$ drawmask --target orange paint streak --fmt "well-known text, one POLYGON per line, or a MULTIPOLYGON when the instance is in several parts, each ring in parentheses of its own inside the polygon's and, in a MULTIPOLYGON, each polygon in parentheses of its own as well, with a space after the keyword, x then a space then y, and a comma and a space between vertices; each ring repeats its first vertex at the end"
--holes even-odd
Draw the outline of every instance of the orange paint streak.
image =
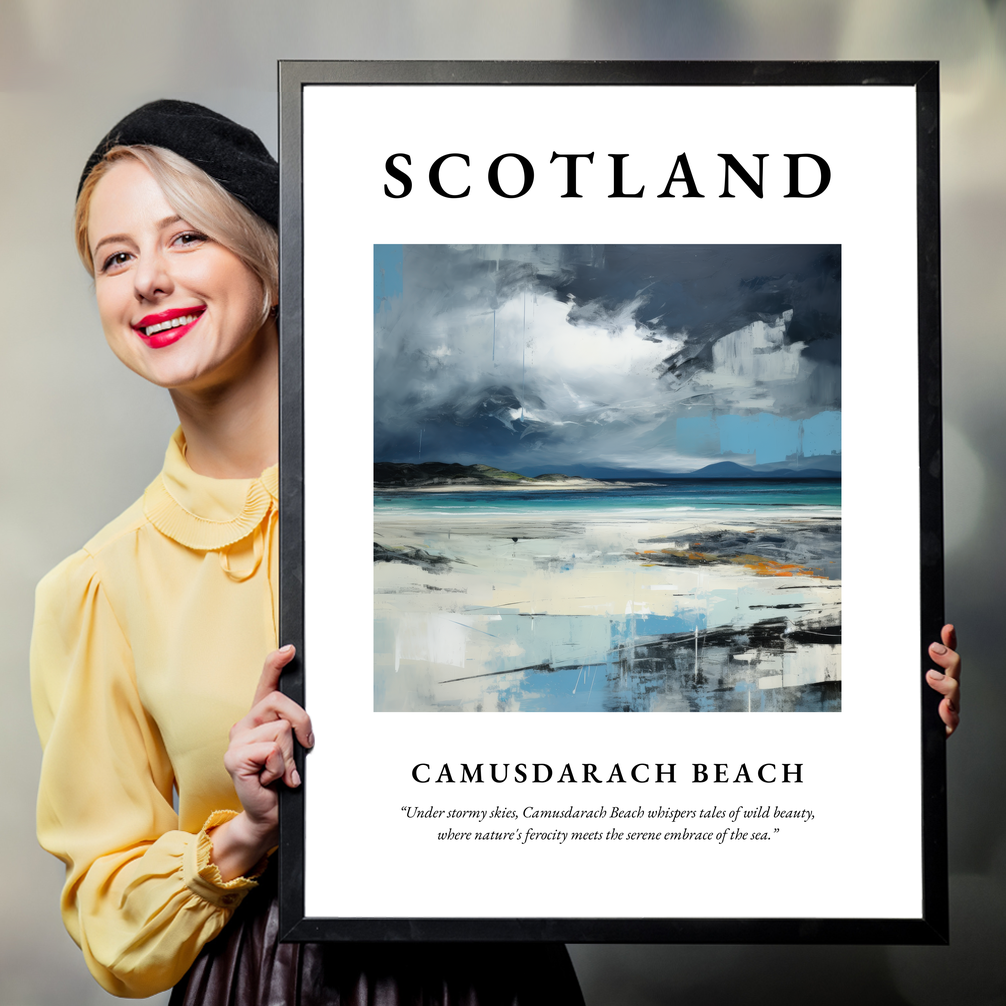
POLYGON ((745 567, 753 570, 757 576, 776 576, 791 577, 800 575, 822 578, 820 574, 809 568, 794 564, 786 564, 767 559, 761 559, 755 562, 744 562, 745 567))
MULTIPOLYGON (((635 551, 635 555, 640 558, 656 554, 671 555, 695 564, 706 564, 727 563, 735 565, 742 565, 760 576, 775 576, 784 577, 805 576, 821 579, 828 579, 820 571, 794 563, 783 563, 753 554, 726 556, 700 552, 666 548, 658 550, 635 551)), ((654 566, 658 564, 650 562, 643 565, 654 566)))

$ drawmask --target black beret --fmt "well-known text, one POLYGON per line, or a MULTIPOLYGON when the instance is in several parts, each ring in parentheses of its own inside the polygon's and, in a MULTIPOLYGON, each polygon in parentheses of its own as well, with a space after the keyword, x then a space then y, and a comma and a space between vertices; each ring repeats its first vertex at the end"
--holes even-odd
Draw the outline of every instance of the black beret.
POLYGON ((174 99, 161 99, 144 105, 127 115, 109 131, 89 158, 80 179, 78 196, 89 173, 113 146, 147 145, 167 148, 198 166, 252 211, 276 228, 279 217, 279 166, 255 133, 228 118, 198 104, 174 99))

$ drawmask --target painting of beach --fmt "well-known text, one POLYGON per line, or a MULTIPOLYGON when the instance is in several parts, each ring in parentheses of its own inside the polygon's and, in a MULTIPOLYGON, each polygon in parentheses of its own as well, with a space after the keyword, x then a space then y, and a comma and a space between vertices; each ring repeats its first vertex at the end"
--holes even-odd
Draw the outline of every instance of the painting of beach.
POLYGON ((500 246, 380 245, 374 248, 374 708, 378 711, 832 712, 841 710, 841 259, 838 245, 500 246))

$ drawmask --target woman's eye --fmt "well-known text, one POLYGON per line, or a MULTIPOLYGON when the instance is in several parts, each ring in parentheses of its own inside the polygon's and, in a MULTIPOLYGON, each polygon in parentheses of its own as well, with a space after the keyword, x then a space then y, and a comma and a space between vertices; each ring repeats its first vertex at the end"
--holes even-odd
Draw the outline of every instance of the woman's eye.
POLYGON ((198 232, 191 231, 185 232, 177 236, 174 240, 175 245, 183 247, 188 247, 205 242, 207 240, 206 236, 198 232))
POLYGON ((102 268, 102 272, 106 272, 113 271, 128 262, 130 258, 129 252, 119 252, 111 255, 105 259, 102 268))

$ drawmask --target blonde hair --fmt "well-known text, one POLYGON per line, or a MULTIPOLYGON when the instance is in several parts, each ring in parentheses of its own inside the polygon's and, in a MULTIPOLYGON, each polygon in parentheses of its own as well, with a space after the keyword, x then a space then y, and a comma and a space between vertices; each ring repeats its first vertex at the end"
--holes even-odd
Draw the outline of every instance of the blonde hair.
POLYGON ((195 164, 166 148, 144 145, 112 147, 90 172, 81 189, 76 203, 74 223, 76 247, 82 262, 93 279, 95 271, 88 239, 90 201, 98 182, 117 161, 132 158, 143 164, 150 172, 162 190, 169 205, 182 219, 237 255, 259 279, 263 288, 263 324, 278 299, 278 236, 275 229, 243 204, 195 164))

